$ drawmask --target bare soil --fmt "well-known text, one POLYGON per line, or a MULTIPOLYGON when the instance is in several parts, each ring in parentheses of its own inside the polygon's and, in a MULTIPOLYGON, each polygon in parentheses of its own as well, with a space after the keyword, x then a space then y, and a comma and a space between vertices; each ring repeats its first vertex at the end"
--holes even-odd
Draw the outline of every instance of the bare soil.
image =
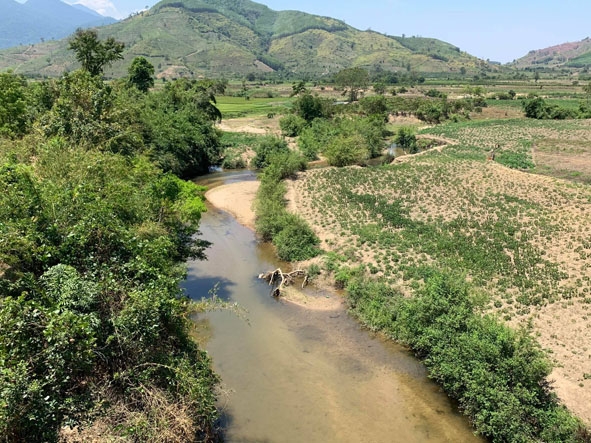
POLYGON ((229 132, 239 132, 260 135, 280 135, 281 133, 279 126, 279 118, 255 117, 245 117, 227 120, 224 120, 216 126, 221 130, 229 132))

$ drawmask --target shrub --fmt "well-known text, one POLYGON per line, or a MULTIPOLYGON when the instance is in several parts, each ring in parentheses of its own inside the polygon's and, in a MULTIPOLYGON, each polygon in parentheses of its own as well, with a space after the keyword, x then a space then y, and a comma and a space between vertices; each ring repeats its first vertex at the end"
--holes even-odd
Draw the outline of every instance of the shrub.
POLYGON ((295 137, 299 135, 306 124, 306 120, 301 117, 297 115, 292 114, 288 114, 280 119, 279 123, 283 136, 291 137, 295 137))
POLYGON ((324 153, 330 165, 340 167, 357 164, 368 158, 368 153, 364 146, 364 141, 360 134, 355 134, 353 135, 341 135, 334 138, 325 150, 324 153))
POLYGON ((319 240, 312 230, 300 216, 293 214, 286 214, 283 218, 283 228, 273 239, 273 243, 276 247, 278 256, 281 260, 288 261, 302 261, 317 256, 320 252, 318 246, 319 240))
POLYGON ((446 392, 457 401, 462 411, 470 418, 478 433, 495 442, 524 442, 533 441, 566 442, 585 441, 580 437, 582 424, 561 405, 550 391, 546 379, 550 372, 550 364, 540 347, 525 330, 514 331, 491 316, 482 316, 477 303, 463 279, 436 272, 428 278, 424 288, 411 299, 406 298, 383 283, 360 278, 352 279, 347 287, 354 312, 372 328, 382 330, 408 345, 419 357, 423 358, 431 377, 441 384, 446 392))
POLYGON ((395 141, 397 144, 399 146, 407 152, 410 153, 417 153, 417 140, 413 129, 409 127, 402 127, 399 128, 395 137, 395 141))
POLYGON ((279 138, 272 136, 266 136, 261 139, 259 143, 255 148, 256 154, 252 162, 255 167, 259 169, 263 169, 269 165, 271 156, 282 153, 289 153, 289 149, 286 142, 279 138))

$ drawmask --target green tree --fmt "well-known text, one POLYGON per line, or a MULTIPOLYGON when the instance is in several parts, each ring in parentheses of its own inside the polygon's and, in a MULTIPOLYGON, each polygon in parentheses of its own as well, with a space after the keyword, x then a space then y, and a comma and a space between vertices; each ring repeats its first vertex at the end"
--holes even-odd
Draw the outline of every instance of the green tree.
POLYGON ((307 122, 311 122, 317 118, 328 118, 332 112, 330 108, 332 106, 324 100, 318 97, 316 97, 308 93, 304 93, 294 102, 293 109, 294 113, 302 118, 307 122))
POLYGON ((112 36, 103 41, 99 40, 97 31, 90 29, 83 30, 79 28, 70 39, 68 49, 73 50, 77 59, 81 64, 83 69, 87 71, 93 76, 98 76, 102 74, 105 67, 115 61, 123 58, 124 43, 116 41, 112 36))
POLYGON ((4 73, 0 73, 0 136, 16 137, 25 133, 27 122, 27 107, 25 93, 27 85, 26 81, 21 77, 10 72, 4 73))
POLYGON ((369 83, 369 72, 362 68, 357 67, 353 68, 346 68, 336 74, 335 79, 336 84, 344 88, 343 95, 348 95, 348 100, 352 102, 357 100, 360 91, 368 87, 369 83))
POLYGON ((365 142, 360 134, 353 134, 351 135, 342 135, 335 137, 324 151, 324 153, 330 165, 340 167, 356 164, 368 159, 368 152, 365 146, 365 142))
POLYGON ((408 127, 402 127, 398 129, 395 139, 395 141, 405 152, 412 153, 417 153, 417 143, 415 134, 413 129, 408 127))
POLYGON ((154 66, 144 57, 135 57, 128 70, 128 83, 134 86, 141 91, 145 93, 152 87, 154 86, 154 66))

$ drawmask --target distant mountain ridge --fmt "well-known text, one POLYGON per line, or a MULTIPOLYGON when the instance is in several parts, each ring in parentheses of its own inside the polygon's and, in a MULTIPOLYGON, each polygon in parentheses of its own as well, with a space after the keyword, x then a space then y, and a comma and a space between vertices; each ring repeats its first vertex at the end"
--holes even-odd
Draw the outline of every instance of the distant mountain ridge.
POLYGON ((533 50, 523 57, 519 58, 509 65, 520 69, 529 68, 587 68, 591 67, 591 39, 588 37, 580 41, 565 43, 538 50, 533 50))
MULTIPOLYGON (((482 69, 493 70, 499 69, 462 51, 458 47, 435 39, 416 37, 393 37, 370 31, 360 31, 339 20, 296 11, 275 11, 264 5, 247 0, 162 0, 148 11, 137 14, 122 21, 99 29, 100 38, 112 37, 125 43, 124 60, 113 65, 106 75, 110 77, 122 77, 135 56, 145 56, 153 64, 159 77, 175 78, 183 76, 240 76, 252 73, 277 71, 292 74, 316 77, 333 74, 347 67, 358 66, 374 71, 428 72, 451 73, 465 70, 476 73, 482 69)), ((51 42, 31 48, 17 48, 0 52, 0 69, 12 67, 25 74, 55 76, 77 67, 73 54, 67 51, 67 42, 51 42)))
POLYGON ((104 17, 90 9, 71 6, 59 0, 28 0, 24 5, 13 0, 0 0, 0 48, 6 48, 21 45, 37 43, 45 40, 60 39, 69 35, 79 27, 87 28, 115 23, 117 21, 110 17, 104 17))

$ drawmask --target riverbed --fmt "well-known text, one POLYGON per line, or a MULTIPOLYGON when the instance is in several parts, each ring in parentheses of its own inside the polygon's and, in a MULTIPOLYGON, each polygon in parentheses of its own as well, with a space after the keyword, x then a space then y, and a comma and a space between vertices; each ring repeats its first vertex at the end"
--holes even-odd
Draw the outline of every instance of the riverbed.
MULTIPOLYGON (((239 315, 230 311, 212 312, 196 318, 199 339, 213 359, 214 368, 223 380, 219 400, 226 442, 369 442, 478 442, 468 422, 435 383, 428 379, 423 365, 402 347, 365 329, 347 314, 345 302, 337 295, 311 290, 309 297, 336 297, 333 309, 310 309, 270 297, 269 287, 256 277, 259 273, 287 265, 277 261, 271 246, 259 243, 251 230, 239 224, 229 214, 210 206, 201 223, 202 238, 214 244, 207 252, 208 260, 189 263, 189 275, 185 285, 187 293, 195 299, 208 296, 208 291, 217 285, 217 295, 224 300, 237 303, 248 312, 239 315)), ((211 176, 201 184, 214 185, 255 179, 250 172, 211 176)))

